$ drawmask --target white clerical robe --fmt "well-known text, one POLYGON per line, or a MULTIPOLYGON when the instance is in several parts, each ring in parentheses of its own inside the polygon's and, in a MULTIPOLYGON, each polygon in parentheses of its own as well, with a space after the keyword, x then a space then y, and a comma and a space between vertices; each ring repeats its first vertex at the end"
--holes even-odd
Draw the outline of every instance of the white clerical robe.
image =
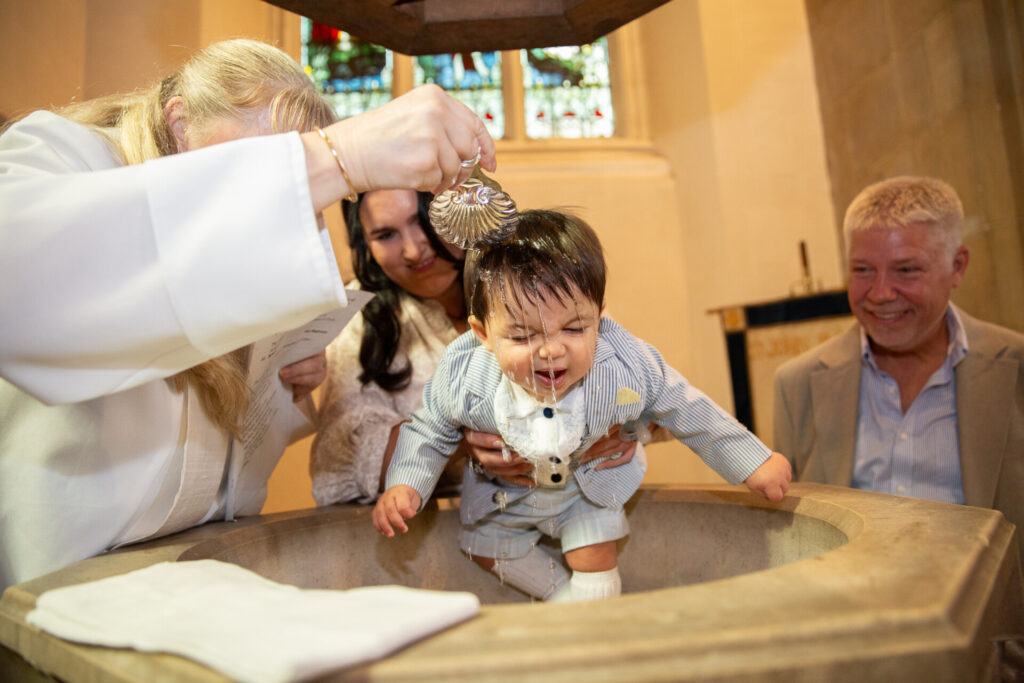
MULTIPOLYGON (((164 379, 182 370, 272 334, 291 329, 345 303, 341 280, 325 230, 319 232, 310 197, 302 144, 296 133, 250 138, 124 167, 104 135, 47 112, 37 112, 14 124, 0 139, 0 390, 0 589, 124 543, 222 516, 228 437, 209 423, 189 392, 176 394, 164 379)), ((247 463, 235 481, 236 514, 258 513, 273 462, 247 463)))

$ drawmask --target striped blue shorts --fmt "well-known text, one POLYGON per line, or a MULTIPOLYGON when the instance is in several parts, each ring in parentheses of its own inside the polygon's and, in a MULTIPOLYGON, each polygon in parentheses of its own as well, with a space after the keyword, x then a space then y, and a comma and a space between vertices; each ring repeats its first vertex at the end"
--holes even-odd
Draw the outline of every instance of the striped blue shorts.
POLYGON ((468 555, 501 559, 512 559, 524 556, 544 535, 561 540, 563 553, 582 547, 621 538, 629 534, 628 522, 623 507, 608 508, 595 505, 584 498, 574 479, 563 489, 536 488, 533 492, 509 505, 503 510, 496 510, 472 525, 463 525, 460 535, 460 546, 468 555))

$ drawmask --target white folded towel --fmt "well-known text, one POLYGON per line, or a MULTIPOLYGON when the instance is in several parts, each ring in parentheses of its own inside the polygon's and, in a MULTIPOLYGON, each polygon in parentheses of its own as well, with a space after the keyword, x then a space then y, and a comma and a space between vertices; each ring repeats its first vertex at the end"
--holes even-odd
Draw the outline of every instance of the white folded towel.
POLYGON ((347 590, 305 590, 271 581, 241 567, 213 560, 165 562, 122 575, 44 592, 27 618, 28 623, 59 637, 81 643, 178 654, 200 662, 238 680, 257 682, 302 680, 345 666, 382 657, 416 640, 474 616, 479 610, 479 599, 471 593, 421 590, 394 586, 369 587, 347 590))

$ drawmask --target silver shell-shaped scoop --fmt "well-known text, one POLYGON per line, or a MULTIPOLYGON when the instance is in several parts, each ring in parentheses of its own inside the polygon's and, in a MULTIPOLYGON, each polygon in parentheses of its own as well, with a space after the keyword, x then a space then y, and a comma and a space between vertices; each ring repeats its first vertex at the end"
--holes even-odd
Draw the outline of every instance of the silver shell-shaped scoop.
POLYGON ((450 243, 465 249, 484 243, 494 243, 502 241, 513 233, 519 219, 515 203, 495 180, 487 178, 477 165, 470 177, 460 186, 437 195, 431 202, 429 212, 431 223, 436 233, 450 243))

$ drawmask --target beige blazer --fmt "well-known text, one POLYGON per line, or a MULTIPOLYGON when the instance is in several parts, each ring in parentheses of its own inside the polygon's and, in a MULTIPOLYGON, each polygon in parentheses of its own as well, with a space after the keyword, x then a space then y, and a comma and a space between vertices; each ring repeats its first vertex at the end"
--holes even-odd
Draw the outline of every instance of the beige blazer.
MULTIPOLYGON (((977 319, 957 309, 968 340, 968 354, 955 370, 959 446, 966 505, 998 509, 1020 530, 1024 530, 1024 335, 977 319)), ((775 374, 774 448, 791 459, 795 480, 850 486, 853 471, 861 365, 859 327, 854 325, 850 330, 785 363, 775 374)))

